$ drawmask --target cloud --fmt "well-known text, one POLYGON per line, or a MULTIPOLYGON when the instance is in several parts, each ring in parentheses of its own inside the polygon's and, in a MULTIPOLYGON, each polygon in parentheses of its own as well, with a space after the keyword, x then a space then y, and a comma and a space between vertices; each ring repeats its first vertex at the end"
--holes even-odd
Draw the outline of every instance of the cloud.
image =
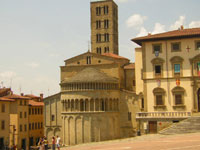
POLYGON ((139 34, 135 36, 137 37, 144 36, 148 35, 148 34, 147 30, 143 27, 141 27, 140 30, 139 34))
POLYGON ((179 18, 175 23, 170 26, 170 30, 176 30, 182 26, 180 25, 184 25, 185 20, 185 16, 179 16, 179 18))
POLYGON ((127 27, 135 27, 139 29, 140 27, 141 29, 141 25, 142 26, 144 22, 147 18, 146 16, 142 16, 139 14, 133 14, 133 15, 129 17, 127 21, 126 20, 127 27))
POLYGON ((189 28, 193 28, 200 27, 200 21, 193 21, 189 24, 189 28))
POLYGON ((28 63, 27 66, 32 68, 36 68, 39 67, 39 64, 35 62, 30 62, 32 63, 28 63))
POLYGON ((156 23, 154 27, 154 29, 152 33, 152 34, 156 34, 160 33, 165 32, 165 25, 159 24, 161 23, 156 23))

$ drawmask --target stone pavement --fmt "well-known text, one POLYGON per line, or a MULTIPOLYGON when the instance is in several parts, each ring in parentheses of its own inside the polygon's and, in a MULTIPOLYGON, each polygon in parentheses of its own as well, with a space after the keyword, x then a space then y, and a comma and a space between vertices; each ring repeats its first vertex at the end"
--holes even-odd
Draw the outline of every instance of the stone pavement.
POLYGON ((61 148, 61 150, 200 150, 200 133, 192 133, 192 134, 172 135, 161 135, 157 134, 145 135, 132 138, 117 140, 94 143, 91 143, 74 146, 69 147, 61 148))

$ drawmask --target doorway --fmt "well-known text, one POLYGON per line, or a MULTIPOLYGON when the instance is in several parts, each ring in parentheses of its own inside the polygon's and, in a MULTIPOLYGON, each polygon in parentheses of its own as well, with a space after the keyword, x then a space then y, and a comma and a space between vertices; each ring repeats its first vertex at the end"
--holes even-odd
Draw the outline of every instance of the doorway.
POLYGON ((157 121, 149 121, 149 133, 152 134, 157 133, 157 121))
POLYGON ((22 147, 21 145, 22 150, 26 150, 26 139, 22 139, 22 147))
POLYGON ((33 137, 30 137, 29 140, 29 146, 33 146, 34 144, 33 137))
POLYGON ((198 112, 200 112, 200 87, 197 93, 197 108, 198 112))
POLYGON ((4 150, 4 138, 0 138, 0 150, 4 150))

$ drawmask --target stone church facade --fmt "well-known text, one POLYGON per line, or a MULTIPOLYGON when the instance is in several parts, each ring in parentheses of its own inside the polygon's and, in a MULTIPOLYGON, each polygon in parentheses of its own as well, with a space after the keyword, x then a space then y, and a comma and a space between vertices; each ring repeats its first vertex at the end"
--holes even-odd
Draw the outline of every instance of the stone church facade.
POLYGON ((53 136, 60 136, 64 145, 72 145, 91 142, 95 142, 115 139, 135 136, 137 127, 135 117, 135 113, 139 111, 139 102, 140 96, 135 94, 135 65, 125 58, 118 55, 118 13, 117 6, 113 0, 104 0, 106 1, 91 2, 91 32, 92 50, 80 55, 65 60, 65 65, 60 67, 61 75, 60 85, 61 89, 60 93, 51 96, 44 99, 45 107, 45 134, 50 141, 53 136))

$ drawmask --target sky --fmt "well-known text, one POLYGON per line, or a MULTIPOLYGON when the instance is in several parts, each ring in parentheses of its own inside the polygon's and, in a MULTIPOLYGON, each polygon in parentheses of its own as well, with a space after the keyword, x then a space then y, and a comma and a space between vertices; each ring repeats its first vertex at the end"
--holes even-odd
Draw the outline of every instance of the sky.
MULTIPOLYGON (((90 0, 5 0, 0 0, 0 87, 11 87, 15 94, 21 93, 38 95, 43 92, 45 97, 55 94, 60 91, 59 82, 60 84, 60 66, 64 66, 64 60, 88 51, 88 42, 90 39, 90 0)), ((144 36, 150 33, 154 34, 178 29, 182 25, 186 28, 200 27, 200 14, 199 12, 200 0, 113 0, 118 4, 119 18, 119 55, 125 57, 129 58, 131 62, 134 62, 134 49, 139 46, 135 44, 130 39, 140 36, 144 36)))

